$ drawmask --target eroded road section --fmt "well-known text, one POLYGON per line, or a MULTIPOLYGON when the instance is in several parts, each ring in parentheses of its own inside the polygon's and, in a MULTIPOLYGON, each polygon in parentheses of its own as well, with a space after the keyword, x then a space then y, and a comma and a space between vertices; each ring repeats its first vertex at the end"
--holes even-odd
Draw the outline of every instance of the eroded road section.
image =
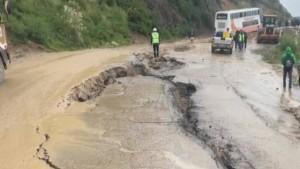
POLYGON ((138 46, 110 49, 103 49, 40 55, 42 56, 20 59, 8 72, 6 82, 0 86, 0 121, 0 166, 5 169, 41 169, 45 168, 64 169, 85 169, 119 168, 138 169, 142 168, 223 169, 300 169, 299 130, 299 123, 296 118, 299 105, 297 94, 300 90, 295 86, 292 93, 283 92, 281 88, 281 77, 272 67, 261 60, 261 56, 253 54, 250 50, 260 47, 253 44, 244 52, 236 52, 232 55, 210 54, 210 44, 197 41, 193 44, 185 42, 163 45, 167 52, 164 56, 169 60, 144 64, 144 54, 131 55, 134 53, 143 53, 151 47, 138 46), (113 73, 103 73, 107 69, 118 66, 124 67, 130 62, 144 65, 151 73, 125 76, 110 80, 109 76, 119 76, 113 73), (171 89, 177 84, 191 84, 195 89, 185 97, 175 96, 171 89), (93 86, 91 95, 85 95, 85 92, 76 94, 80 99, 70 101, 69 94, 75 91, 85 91, 86 85, 80 83, 89 78, 93 78, 87 83, 93 86), (176 59, 186 64, 171 69, 165 68, 176 63, 176 59), (101 89, 94 87, 101 86, 101 89))

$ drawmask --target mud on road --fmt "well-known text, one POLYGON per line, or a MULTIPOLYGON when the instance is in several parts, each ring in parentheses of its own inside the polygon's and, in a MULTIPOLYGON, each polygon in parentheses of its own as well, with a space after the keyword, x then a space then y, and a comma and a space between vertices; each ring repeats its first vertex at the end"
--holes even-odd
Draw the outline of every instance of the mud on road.
POLYGON ((192 106, 189 97, 197 90, 192 84, 178 83, 171 82, 174 76, 163 76, 156 74, 159 70, 150 68, 153 62, 162 66, 160 70, 170 70, 185 65, 173 58, 161 58, 155 61, 149 54, 142 54, 144 63, 139 59, 122 67, 114 67, 109 69, 73 88, 69 96, 70 103, 66 105, 71 107, 77 105, 73 102, 84 102, 88 101, 95 104, 94 108, 90 111, 73 114, 83 120, 86 125, 85 129, 81 128, 60 127, 59 129, 49 121, 43 124, 41 128, 50 128, 54 127, 54 130, 48 130, 47 133, 54 133, 51 140, 47 144, 43 144, 43 148, 48 152, 52 152, 49 160, 44 158, 41 159, 58 168, 86 168, 87 164, 91 168, 207 168, 217 168, 217 163, 211 157, 213 154, 203 148, 205 145, 199 144, 197 139, 186 137, 186 133, 181 128, 181 124, 188 123, 189 110, 192 106), (57 130, 63 131, 66 135, 55 132, 57 130), (68 136, 68 141, 59 139, 68 136), (64 145, 58 148, 54 147, 58 145, 64 145))
POLYGON ((292 94, 281 90, 281 76, 269 65, 263 62, 260 56, 250 51, 260 47, 251 42, 250 48, 243 52, 236 52, 232 55, 210 54, 210 44, 197 41, 192 44, 184 41, 171 44, 164 45, 163 57, 157 60, 152 59, 148 47, 140 46, 61 53, 51 57, 46 54, 36 59, 22 58, 8 73, 9 77, 4 85, 0 86, 0 96, 0 103, 1 113, 0 164, 4 169, 17 168, 53 168, 58 169, 101 168, 164 168, 213 169, 217 168, 226 169, 258 169, 262 168, 279 169, 287 168, 292 169, 300 169, 299 155, 299 124, 297 113, 299 105, 299 87, 295 85, 292 94))

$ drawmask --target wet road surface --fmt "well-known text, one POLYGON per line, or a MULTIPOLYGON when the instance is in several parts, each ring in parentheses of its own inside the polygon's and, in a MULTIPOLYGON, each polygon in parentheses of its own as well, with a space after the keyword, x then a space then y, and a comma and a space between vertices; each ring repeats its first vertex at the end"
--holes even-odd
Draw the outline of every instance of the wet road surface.
POLYGON ((3 169, 27 169, 58 168, 62 169, 127 168, 173 168, 202 169, 229 168, 296 169, 300 169, 299 130, 299 124, 294 115, 284 110, 295 109, 299 107, 300 91, 298 86, 294 86, 292 92, 284 92, 281 88, 281 76, 272 67, 261 60, 261 56, 253 54, 250 50, 260 47, 252 43, 245 52, 234 52, 233 55, 211 54, 210 49, 210 44, 197 41, 193 44, 183 42, 167 45, 168 57, 174 57, 187 64, 182 69, 159 72, 165 75, 176 75, 174 81, 194 84, 198 90, 192 97, 194 105, 194 112, 198 121, 197 128, 204 137, 193 136, 183 129, 178 122, 181 115, 171 103, 172 99, 168 92, 169 84, 162 80, 142 76, 118 79, 119 83, 108 86, 96 100, 85 103, 77 103, 65 110, 57 106, 63 96, 69 92, 70 88, 110 67, 124 64, 134 59, 131 53, 148 51, 150 47, 142 46, 126 47, 114 49, 104 49, 41 55, 18 60, 8 71, 6 82, 0 86, 0 164, 3 169), (176 52, 172 50, 183 43, 190 47, 187 52, 176 52), (219 165, 216 153, 225 154, 224 165, 219 165), (52 166, 39 159, 49 156, 52 166), (216 146, 219 151, 213 151, 216 146), (45 134, 50 137, 45 139, 45 134))
MULTIPOLYGON (((203 44, 197 49, 201 51, 197 54, 190 52, 183 55, 177 54, 180 59, 188 64, 186 68, 173 72, 176 76, 175 81, 191 82, 197 86, 198 90, 194 96, 192 97, 196 106, 202 109, 197 111, 199 120, 198 127, 201 131, 206 133, 212 139, 209 141, 222 146, 230 145, 229 152, 231 164, 234 168, 268 168, 277 169, 291 168, 295 169, 300 168, 300 163, 297 157, 300 157, 299 140, 299 123, 292 114, 283 111, 283 107, 300 106, 297 100, 298 86, 294 86, 293 92, 286 92, 282 91, 281 86, 282 81, 279 73, 273 70, 271 66, 265 63, 261 60, 261 56, 253 54, 250 49, 242 53, 237 51, 232 55, 210 54, 209 48, 209 44, 203 44)), ((257 48, 256 44, 252 44, 250 48, 257 48)))
POLYGON ((178 123, 179 116, 174 109, 167 94, 168 85, 161 80, 153 78, 140 76, 132 78, 124 78, 120 79, 121 84, 114 84, 105 89, 103 94, 98 98, 95 104, 95 108, 91 112, 71 114, 84 122, 85 126, 75 127, 79 124, 73 124, 74 127, 57 125, 55 123, 69 119, 69 115, 65 115, 49 120, 40 127, 47 128, 47 133, 56 133, 51 135, 52 139, 44 146, 50 152, 56 152, 51 154, 51 161, 61 168, 76 169, 82 168, 97 169, 115 169, 119 168, 128 169, 153 168, 162 169, 178 168, 203 169, 217 169, 216 163, 211 157, 212 155, 201 146, 197 140, 186 136, 178 123))

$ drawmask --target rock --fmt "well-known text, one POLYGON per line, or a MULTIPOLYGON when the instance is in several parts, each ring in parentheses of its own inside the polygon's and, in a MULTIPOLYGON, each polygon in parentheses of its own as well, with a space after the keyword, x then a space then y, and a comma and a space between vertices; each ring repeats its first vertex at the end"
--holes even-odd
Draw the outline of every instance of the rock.
POLYGON ((45 137, 46 141, 50 139, 50 137, 46 132, 45 137))
POLYGON ((111 45, 115 47, 119 46, 119 44, 117 42, 113 41, 112 40, 111 45))
POLYGON ((156 70, 160 69, 160 66, 156 64, 155 64, 151 67, 156 70))
POLYGON ((107 72, 112 75, 113 78, 126 77, 127 75, 127 70, 125 68, 121 67, 116 67, 109 69, 107 72))
POLYGON ((107 85, 115 83, 117 81, 113 78, 109 78, 107 84, 107 85))
POLYGON ((158 61, 163 62, 167 62, 167 59, 163 57, 159 57, 158 60, 158 61))
POLYGON ((84 102, 88 100, 88 95, 82 91, 79 91, 77 95, 77 99, 75 100, 78 100, 80 102, 84 102))

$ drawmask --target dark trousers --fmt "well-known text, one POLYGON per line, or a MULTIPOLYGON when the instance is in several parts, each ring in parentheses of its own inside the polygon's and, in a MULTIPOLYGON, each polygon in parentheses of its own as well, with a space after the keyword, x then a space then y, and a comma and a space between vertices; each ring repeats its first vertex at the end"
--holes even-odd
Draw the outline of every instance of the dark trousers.
POLYGON ((247 39, 245 39, 244 43, 244 47, 247 48, 247 39))
MULTIPOLYGON (((4 69, 7 69, 7 65, 5 60, 2 55, 0 55, 1 61, 3 65, 4 69)), ((1 64, 1 63, 0 62, 0 64, 1 64)))
POLYGON ((159 57, 159 44, 153 44, 154 57, 156 58, 159 57))
POLYGON ((239 44, 238 40, 235 40, 235 48, 239 47, 238 46, 238 42, 239 44))
POLYGON ((285 89, 286 85, 286 80, 288 74, 289 82, 289 88, 292 88, 292 68, 284 68, 283 75, 283 86, 285 89))

